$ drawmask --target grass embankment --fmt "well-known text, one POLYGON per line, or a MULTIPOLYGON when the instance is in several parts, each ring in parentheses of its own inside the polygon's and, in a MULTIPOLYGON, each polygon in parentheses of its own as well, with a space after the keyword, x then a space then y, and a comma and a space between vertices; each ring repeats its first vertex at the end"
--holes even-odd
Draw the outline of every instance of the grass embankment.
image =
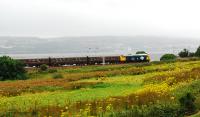
POLYGON ((41 116, 54 114, 54 116, 62 115, 63 116, 80 115, 78 116, 96 115, 94 116, 101 115, 108 116, 108 114, 126 116, 136 115, 138 116, 142 113, 147 116, 151 115, 155 115, 151 110, 155 108, 162 108, 158 105, 170 105, 171 110, 178 108, 179 103, 178 99, 182 96, 189 92, 195 95, 197 99, 195 103, 199 109, 200 107, 200 100, 199 96, 200 86, 200 61, 185 61, 187 62, 182 62, 139 64, 124 64, 118 65, 96 66, 69 67, 67 68, 57 68, 51 72, 40 72, 36 69, 29 70, 29 75, 31 79, 23 81, 6 81, 0 82, 0 113, 5 114, 12 114, 12 116, 22 116, 21 114, 15 112, 28 112, 28 114, 23 113, 24 116, 41 115, 41 116), (55 77, 56 74, 59 77, 55 77))

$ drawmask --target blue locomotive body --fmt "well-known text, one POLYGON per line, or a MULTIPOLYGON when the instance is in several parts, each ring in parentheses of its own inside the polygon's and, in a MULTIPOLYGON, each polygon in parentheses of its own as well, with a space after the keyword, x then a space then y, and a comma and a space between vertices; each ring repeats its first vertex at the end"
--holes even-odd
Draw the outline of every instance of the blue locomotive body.
POLYGON ((126 56, 126 62, 149 62, 150 61, 150 57, 146 54, 138 54, 134 55, 130 55, 126 56))

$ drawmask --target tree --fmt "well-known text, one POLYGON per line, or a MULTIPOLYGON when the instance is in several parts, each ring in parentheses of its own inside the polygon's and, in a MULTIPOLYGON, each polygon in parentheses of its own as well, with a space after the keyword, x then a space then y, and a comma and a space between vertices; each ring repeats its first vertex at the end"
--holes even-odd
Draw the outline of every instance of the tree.
POLYGON ((26 72, 24 68, 25 64, 20 61, 16 60, 13 59, 7 56, 2 56, 4 57, 0 57, 0 80, 18 80, 16 79, 22 80, 27 79, 26 74, 26 72))
POLYGON ((164 54, 160 59, 160 61, 166 61, 175 60, 177 57, 173 54, 164 54))
POLYGON ((179 51, 179 56, 182 57, 189 57, 190 53, 189 50, 185 49, 183 49, 180 53, 179 51))
POLYGON ((200 57, 200 46, 199 46, 196 51, 195 54, 195 56, 200 57))
POLYGON ((137 51, 136 54, 148 54, 144 51, 137 51))
POLYGON ((195 53, 194 52, 190 52, 189 55, 189 57, 194 57, 195 55, 195 53))

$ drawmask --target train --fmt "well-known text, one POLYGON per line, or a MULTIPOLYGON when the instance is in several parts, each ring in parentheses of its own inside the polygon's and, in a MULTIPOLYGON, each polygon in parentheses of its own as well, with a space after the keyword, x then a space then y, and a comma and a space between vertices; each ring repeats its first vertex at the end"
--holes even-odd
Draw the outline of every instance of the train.
POLYGON ((26 59, 18 59, 21 61, 28 67, 37 67, 43 64, 45 64, 51 66, 69 66, 74 65, 78 66, 85 65, 89 65, 106 64, 112 64, 129 63, 146 62, 150 62, 150 56, 147 54, 134 54, 136 55, 131 55, 123 56, 125 55, 115 56, 108 56, 94 57, 96 56, 90 57, 89 56, 83 57, 72 57, 54 58, 50 57, 48 58, 44 58, 26 59))

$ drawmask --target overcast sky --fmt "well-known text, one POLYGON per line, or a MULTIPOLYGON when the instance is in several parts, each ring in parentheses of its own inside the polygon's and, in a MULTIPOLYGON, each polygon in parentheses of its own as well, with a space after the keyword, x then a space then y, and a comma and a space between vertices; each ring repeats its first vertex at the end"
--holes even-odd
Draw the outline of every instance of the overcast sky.
POLYGON ((61 36, 98 36, 96 35, 129 36, 141 35, 148 36, 160 36, 181 37, 185 37, 200 38, 200 14, 199 16, 200 8, 200 0, 0 0, 0 36, 38 36, 42 37, 61 36))

